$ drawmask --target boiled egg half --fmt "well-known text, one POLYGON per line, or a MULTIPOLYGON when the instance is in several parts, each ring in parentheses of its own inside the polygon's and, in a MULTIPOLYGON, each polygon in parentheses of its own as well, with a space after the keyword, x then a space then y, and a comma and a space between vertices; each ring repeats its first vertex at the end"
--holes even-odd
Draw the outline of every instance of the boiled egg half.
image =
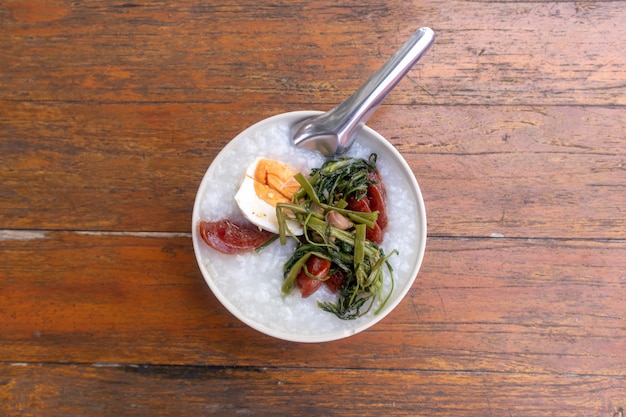
MULTIPOLYGON (((275 233, 279 233, 279 227, 276 212, 276 205, 282 202, 286 203, 290 202, 293 195, 301 186, 293 176, 298 173, 279 161, 259 157, 248 167, 240 187, 235 196, 236 201, 244 216, 252 223, 265 230, 275 233)), ((301 235, 303 230, 300 224, 294 221, 287 220, 287 226, 293 235, 301 235)))

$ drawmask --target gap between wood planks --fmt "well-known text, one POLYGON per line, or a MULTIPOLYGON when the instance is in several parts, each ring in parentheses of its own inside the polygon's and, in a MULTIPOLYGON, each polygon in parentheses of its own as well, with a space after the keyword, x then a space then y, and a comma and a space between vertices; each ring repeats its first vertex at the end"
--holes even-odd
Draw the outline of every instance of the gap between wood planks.
POLYGON ((47 239, 49 233, 74 233, 79 235, 98 236, 127 236, 140 237, 163 238, 186 237, 191 237, 191 232, 161 232, 151 231, 147 232, 133 231, 94 231, 72 230, 15 230, 9 229, 7 230, 0 230, 0 241, 4 241, 17 240, 24 241, 40 239, 47 239))
POLYGON ((316 367, 312 368, 308 366, 259 366, 215 365, 148 363, 102 362, 89 362, 69 361, 49 362, 45 361, 21 362, 0 361, 0 366, 23 367, 58 366, 104 368, 127 370, 133 370, 139 373, 151 373, 156 374, 160 373, 173 375, 180 374, 188 374, 192 372, 206 372, 230 370, 235 370, 245 372, 262 372, 274 370, 295 370, 312 369, 316 371, 344 371, 363 372, 382 371, 392 373, 396 372, 405 373, 446 374, 469 375, 515 375, 546 376, 557 375, 567 378, 585 378, 608 377, 620 380, 626 379, 626 377, 620 375, 603 373, 574 373, 540 372, 498 371, 453 369, 447 370, 390 368, 344 367, 316 367))

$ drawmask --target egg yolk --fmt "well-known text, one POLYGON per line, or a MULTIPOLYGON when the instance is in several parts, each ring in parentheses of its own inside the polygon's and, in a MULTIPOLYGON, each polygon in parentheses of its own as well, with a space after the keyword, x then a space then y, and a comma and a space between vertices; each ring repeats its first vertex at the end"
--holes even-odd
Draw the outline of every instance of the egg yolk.
POLYGON ((301 186, 294 177, 297 173, 287 166, 277 161, 266 159, 262 159, 258 161, 254 174, 254 186, 255 192, 259 198, 274 206, 278 203, 285 202, 290 202, 293 195, 301 186))

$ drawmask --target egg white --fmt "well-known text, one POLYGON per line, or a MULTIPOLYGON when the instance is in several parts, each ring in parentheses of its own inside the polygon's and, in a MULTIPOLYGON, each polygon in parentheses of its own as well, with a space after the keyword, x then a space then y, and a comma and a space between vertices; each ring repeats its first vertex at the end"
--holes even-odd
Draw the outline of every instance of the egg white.
MULTIPOLYGON (((257 226, 272 233, 279 234, 279 229, 278 220, 276 214, 276 207, 261 199, 256 193, 254 183, 255 172, 258 162, 262 158, 257 158, 248 168, 235 197, 236 202, 245 218, 257 226)), ((299 223, 291 220, 287 220, 287 227, 293 235, 298 236, 303 234, 303 229, 299 223)))

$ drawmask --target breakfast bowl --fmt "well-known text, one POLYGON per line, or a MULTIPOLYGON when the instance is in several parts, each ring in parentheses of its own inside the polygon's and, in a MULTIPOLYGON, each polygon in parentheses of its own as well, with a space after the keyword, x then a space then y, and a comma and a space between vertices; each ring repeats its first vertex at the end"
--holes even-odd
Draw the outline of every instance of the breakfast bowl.
POLYGON ((210 164, 199 186, 192 213, 192 238, 195 255, 203 278, 220 303, 239 320, 259 332, 283 340, 306 343, 326 342, 345 338, 370 328, 386 316, 401 302, 415 281, 424 255, 426 242, 426 213, 420 189, 413 173, 401 154, 382 136, 367 126, 360 129, 351 148, 342 156, 367 159, 375 155, 377 169, 386 189, 387 223, 380 246, 388 255, 389 270, 385 271, 382 288, 384 299, 377 299, 370 310, 358 318, 345 320, 320 308, 320 303, 333 302, 337 295, 323 287, 306 299, 297 290, 286 294, 281 290, 284 278, 283 267, 294 251, 297 244, 296 239, 286 239, 285 244, 275 241, 258 251, 252 250, 241 253, 224 253, 209 246, 201 236, 200 223, 228 219, 234 222, 248 221, 235 199, 248 167, 260 157, 281 162, 302 173, 308 173, 322 165, 328 159, 317 151, 297 147, 291 142, 290 129, 301 120, 321 113, 314 111, 298 111, 278 115, 262 120, 243 131, 227 144, 210 164))

